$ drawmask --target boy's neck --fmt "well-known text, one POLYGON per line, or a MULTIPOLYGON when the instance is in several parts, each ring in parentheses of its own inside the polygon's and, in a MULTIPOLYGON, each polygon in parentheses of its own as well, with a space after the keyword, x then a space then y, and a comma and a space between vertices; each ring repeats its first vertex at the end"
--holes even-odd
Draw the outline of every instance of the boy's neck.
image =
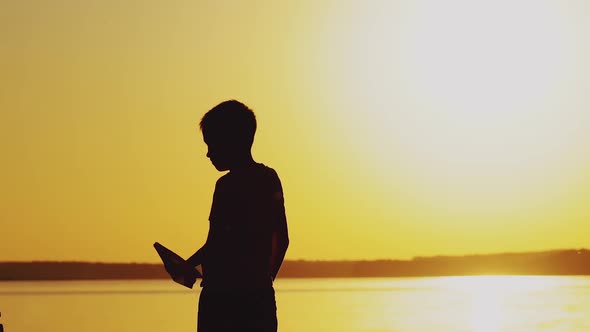
POLYGON ((241 158, 237 159, 233 166, 230 168, 230 172, 233 171, 238 171, 249 168, 250 167, 257 164, 253 158, 250 152, 249 153, 245 155, 241 158))

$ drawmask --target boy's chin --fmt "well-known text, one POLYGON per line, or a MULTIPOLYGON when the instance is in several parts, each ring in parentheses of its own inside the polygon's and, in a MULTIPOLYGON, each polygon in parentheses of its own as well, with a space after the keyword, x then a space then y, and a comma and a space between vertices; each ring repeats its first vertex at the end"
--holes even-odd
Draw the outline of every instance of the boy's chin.
POLYGON ((221 165, 213 163, 213 165, 217 170, 221 172, 228 171, 229 169, 230 168, 224 165, 221 165))

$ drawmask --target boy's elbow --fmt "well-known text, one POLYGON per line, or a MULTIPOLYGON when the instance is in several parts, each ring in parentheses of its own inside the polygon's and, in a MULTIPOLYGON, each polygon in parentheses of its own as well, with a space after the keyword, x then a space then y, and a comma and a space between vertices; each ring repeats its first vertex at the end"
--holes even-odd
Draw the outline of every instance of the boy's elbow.
POLYGON ((280 231, 276 231, 273 235, 273 247, 277 250, 285 252, 287 249, 289 245, 290 241, 287 230, 278 230, 280 231))

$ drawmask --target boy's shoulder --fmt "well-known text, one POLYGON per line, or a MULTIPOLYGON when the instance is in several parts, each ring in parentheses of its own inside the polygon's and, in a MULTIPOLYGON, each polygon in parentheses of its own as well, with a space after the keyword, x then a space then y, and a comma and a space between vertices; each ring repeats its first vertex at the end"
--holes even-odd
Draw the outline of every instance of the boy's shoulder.
POLYGON ((278 179, 278 174, 275 169, 266 165, 261 163, 258 169, 259 175, 268 181, 274 181, 278 179))
POLYGON ((266 165, 261 163, 257 163, 257 164, 250 168, 246 171, 240 172, 233 172, 231 171, 223 175, 217 180, 216 185, 217 188, 238 185, 245 180, 249 182, 251 181, 258 182, 271 182, 280 181, 278 174, 275 169, 266 165))
POLYGON ((259 166, 259 170, 264 176, 273 177, 278 177, 278 173, 275 170, 275 169, 264 164, 260 163, 259 166))

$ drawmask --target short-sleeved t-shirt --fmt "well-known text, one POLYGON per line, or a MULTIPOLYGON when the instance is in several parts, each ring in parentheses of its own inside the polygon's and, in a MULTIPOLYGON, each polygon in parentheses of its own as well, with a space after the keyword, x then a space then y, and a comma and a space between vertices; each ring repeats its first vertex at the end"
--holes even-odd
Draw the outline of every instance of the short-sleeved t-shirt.
POLYGON ((202 286, 227 289, 238 288, 262 288, 272 286, 272 281, 270 265, 273 232, 284 221, 285 215, 283 193, 282 188, 278 175, 272 168, 257 163, 247 168, 236 171, 231 171, 219 179, 216 184, 210 216, 210 234, 203 263, 203 279, 202 286))

